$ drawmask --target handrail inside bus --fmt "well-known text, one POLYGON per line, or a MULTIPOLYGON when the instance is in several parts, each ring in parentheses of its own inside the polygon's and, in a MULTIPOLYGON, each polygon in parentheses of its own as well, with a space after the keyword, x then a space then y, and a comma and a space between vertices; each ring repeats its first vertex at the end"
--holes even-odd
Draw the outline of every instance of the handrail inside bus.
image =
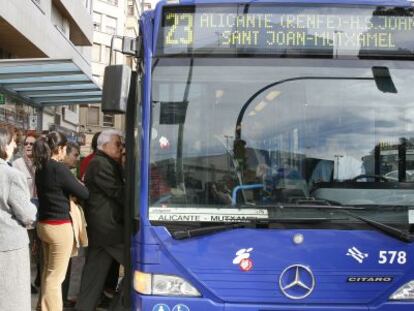
POLYGON ((246 190, 259 189, 264 188, 264 185, 262 184, 251 184, 247 185, 240 185, 235 187, 232 192, 232 206, 236 205, 237 199, 237 192, 241 190, 246 190))

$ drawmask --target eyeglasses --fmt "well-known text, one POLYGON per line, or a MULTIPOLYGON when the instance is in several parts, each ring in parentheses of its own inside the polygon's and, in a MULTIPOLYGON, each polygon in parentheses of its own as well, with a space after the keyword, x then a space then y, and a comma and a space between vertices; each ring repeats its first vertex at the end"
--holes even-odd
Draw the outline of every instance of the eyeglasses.
POLYGON ((35 144, 32 142, 25 142, 24 145, 25 146, 29 145, 32 146, 35 144))

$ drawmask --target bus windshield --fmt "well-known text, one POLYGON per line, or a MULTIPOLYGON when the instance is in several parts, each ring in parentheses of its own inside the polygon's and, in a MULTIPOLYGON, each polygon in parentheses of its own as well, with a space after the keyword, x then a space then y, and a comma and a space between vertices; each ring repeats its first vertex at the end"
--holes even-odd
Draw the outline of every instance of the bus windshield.
POLYGON ((338 201, 343 204, 410 205, 414 199, 414 148, 414 92, 410 78, 414 68, 410 62, 384 61, 380 64, 388 69, 395 90, 387 92, 378 88, 372 71, 379 61, 256 59, 159 59, 153 72, 150 206, 220 207, 248 202, 257 205, 290 200, 294 198, 311 198, 338 201), (274 84, 261 93, 257 91, 274 84))
MULTIPOLYGON (((314 202, 347 206, 362 206, 368 210, 367 215, 379 221, 387 221, 392 208, 398 208, 398 222, 406 225, 410 222, 407 211, 414 201, 414 90, 412 86, 413 63, 406 59, 413 57, 413 47, 406 37, 414 24, 402 21, 412 21, 412 10, 390 11, 405 16, 395 27, 390 25, 398 20, 380 18, 390 10, 374 9, 379 18, 370 18, 373 9, 355 10, 358 22, 350 17, 354 11, 349 8, 345 16, 335 9, 324 11, 325 17, 313 17, 311 8, 302 9, 285 7, 278 14, 271 11, 268 16, 260 15, 263 8, 250 7, 232 15, 205 14, 204 9, 185 8, 183 15, 163 14, 165 18, 153 64, 152 85, 152 115, 149 194, 150 198, 150 220, 181 220, 171 209, 207 213, 211 219, 223 209, 230 214, 242 213, 244 209, 253 210, 253 215, 263 213, 262 207, 278 206, 282 203, 296 203, 300 211, 304 210, 298 202, 314 202), (394 43, 373 40, 370 46, 362 46, 364 41, 353 42, 337 40, 327 47, 316 42, 299 49, 297 45, 272 48, 265 36, 254 44, 238 42, 239 34, 252 32, 255 25, 266 20, 282 29, 279 33, 281 39, 284 34, 297 39, 299 26, 306 24, 308 28, 324 25, 327 37, 352 28, 378 33, 381 28, 394 43), (228 52, 217 38, 230 33, 220 27, 244 28, 234 36, 233 52, 228 52), (293 31, 283 31, 286 20, 297 28, 293 31), (256 14, 239 18, 239 12, 256 14), (226 18, 228 23, 220 24, 216 18, 226 18), (175 215, 163 217, 170 212, 175 215), (368 24, 364 29, 362 21, 368 24)), ((208 218, 186 217, 186 221, 200 221, 208 218)))

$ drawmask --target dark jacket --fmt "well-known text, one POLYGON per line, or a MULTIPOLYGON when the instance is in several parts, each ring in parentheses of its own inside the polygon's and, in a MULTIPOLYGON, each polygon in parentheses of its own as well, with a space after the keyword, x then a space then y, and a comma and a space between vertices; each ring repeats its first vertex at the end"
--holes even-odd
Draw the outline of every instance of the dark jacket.
POLYGON ((35 179, 39 202, 39 220, 70 220, 69 210, 70 210, 69 196, 71 195, 83 200, 85 200, 89 197, 88 189, 80 183, 65 165, 52 159, 46 162, 46 163, 42 169, 36 170, 35 179))
POLYGON ((123 220, 124 190, 124 182, 122 168, 120 164, 101 151, 98 151, 95 156, 90 162, 85 174, 85 182, 90 194, 89 198, 86 203, 85 213, 89 243, 90 247, 99 246, 106 246, 123 243, 123 220))

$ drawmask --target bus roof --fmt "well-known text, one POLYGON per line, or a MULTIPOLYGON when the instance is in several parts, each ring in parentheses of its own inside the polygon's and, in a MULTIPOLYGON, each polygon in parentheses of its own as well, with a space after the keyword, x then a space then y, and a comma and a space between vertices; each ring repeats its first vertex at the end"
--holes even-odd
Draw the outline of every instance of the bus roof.
POLYGON ((365 5, 372 5, 376 6, 380 5, 391 6, 408 7, 414 5, 414 0, 161 0, 158 5, 175 4, 191 5, 196 4, 233 4, 238 3, 242 4, 273 3, 295 3, 299 4, 303 3, 312 4, 342 4, 365 5))

